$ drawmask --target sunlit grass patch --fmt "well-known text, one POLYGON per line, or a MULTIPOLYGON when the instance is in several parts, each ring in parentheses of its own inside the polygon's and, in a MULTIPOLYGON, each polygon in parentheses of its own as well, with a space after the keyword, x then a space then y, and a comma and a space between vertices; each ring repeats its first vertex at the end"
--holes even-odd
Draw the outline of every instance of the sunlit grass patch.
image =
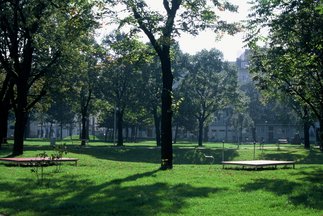
MULTIPOLYGON (((275 148, 256 149, 256 159, 277 159, 286 160, 293 159, 297 161, 296 168, 263 169, 258 171, 238 169, 221 169, 222 149, 221 143, 208 144, 205 148, 197 148, 189 144, 174 145, 174 170, 159 171, 160 161, 160 149, 149 145, 145 142, 131 145, 122 148, 114 147, 109 144, 97 146, 91 143, 86 147, 68 144, 68 157, 75 157, 80 159, 78 165, 68 164, 62 165, 61 172, 55 172, 55 167, 45 167, 45 184, 39 185, 29 167, 19 167, 0 164, 0 214, 11 215, 179 215, 223 215, 227 216, 236 215, 288 215, 322 215, 323 211, 322 199, 323 195, 323 160, 322 153, 314 149, 309 151, 297 146, 285 146, 279 150, 275 148), (215 156, 215 163, 211 164, 203 158, 203 152, 215 156)), ((239 150, 234 144, 227 144, 224 152, 226 159, 235 160, 252 159, 254 155, 253 145, 240 146, 239 150)), ((41 151, 52 152, 48 142, 39 142, 26 146, 24 156, 34 156, 41 151)), ((6 146, 0 152, 2 156, 10 152, 11 146, 6 146)))

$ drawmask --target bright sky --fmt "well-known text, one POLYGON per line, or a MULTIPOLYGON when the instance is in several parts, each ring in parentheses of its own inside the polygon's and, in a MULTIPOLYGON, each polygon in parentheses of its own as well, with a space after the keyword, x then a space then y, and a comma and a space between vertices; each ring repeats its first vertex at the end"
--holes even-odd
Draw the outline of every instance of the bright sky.
MULTIPOLYGON (((190 35, 182 35, 179 41, 182 50, 189 53, 193 54, 203 49, 207 49, 208 50, 212 48, 216 48, 222 51, 225 60, 230 61, 235 61, 237 57, 239 57, 243 52, 244 48, 243 48, 245 44, 243 42, 244 34, 243 32, 236 34, 233 36, 228 35, 224 35, 220 41, 216 41, 214 32, 208 31, 210 32, 204 32, 200 33, 196 38, 190 35)), ((246 0, 230 0, 230 2, 234 4, 239 6, 238 13, 226 13, 220 16, 225 20, 232 22, 237 22, 246 19, 248 13, 249 7, 246 0)))
MULTIPOLYGON (((182 34, 178 40, 182 51, 188 53, 193 54, 204 49, 208 50, 212 48, 216 48, 223 52, 224 60, 231 61, 235 61, 243 52, 245 43, 243 43, 244 33, 242 32, 238 33, 233 36, 228 35, 224 35, 221 40, 216 41, 216 35, 211 31, 205 31, 196 36, 192 36, 188 34, 182 34)), ((228 2, 239 6, 238 13, 223 12, 220 15, 222 19, 231 22, 237 22, 246 19, 248 13, 249 7, 246 0, 231 0, 228 2)), ((162 0, 146 0, 147 4, 153 9, 158 10, 164 10, 162 4, 162 0)), ((145 35, 143 35, 143 40, 147 39, 145 35)))

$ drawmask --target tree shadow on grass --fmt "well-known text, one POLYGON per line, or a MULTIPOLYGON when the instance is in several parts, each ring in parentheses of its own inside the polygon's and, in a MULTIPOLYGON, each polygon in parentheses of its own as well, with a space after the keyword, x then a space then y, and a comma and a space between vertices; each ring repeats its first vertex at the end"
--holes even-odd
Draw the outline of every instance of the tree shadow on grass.
POLYGON ((323 153, 318 149, 311 149, 310 151, 309 149, 308 155, 301 160, 300 159, 300 163, 305 164, 323 164, 323 153))
POLYGON ((304 155, 298 154, 298 152, 296 151, 290 151, 286 152, 279 151, 271 153, 266 153, 262 155, 262 159, 267 160, 275 160, 292 161, 299 161, 304 158, 304 155))
MULTIPOLYGON (((156 163, 160 163, 160 148, 153 148, 131 147, 124 147, 120 148, 112 147, 108 147, 104 148, 100 147, 92 147, 88 148, 73 148, 68 151, 79 154, 84 154, 93 156, 100 159, 104 159, 118 161, 135 162, 156 163)), ((204 157, 204 154, 211 155, 215 158, 213 163, 220 163, 222 160, 222 149, 203 149, 203 150, 195 148, 173 148, 174 164, 209 164, 211 161, 204 157)), ((238 156, 238 152, 234 149, 225 149, 225 156, 226 160, 231 160, 235 157, 238 156)))
POLYGON ((2 144, 2 146, 0 150, 0 158, 2 158, 8 156, 10 153, 11 155, 11 150, 12 150, 8 144, 2 144))
POLYGON ((5 200, 0 200, 0 209, 4 209, 3 214, 14 215, 20 213, 49 216, 50 215, 148 215, 155 215, 158 213, 180 213, 189 205, 187 199, 208 197, 210 194, 219 192, 223 190, 219 188, 201 187, 196 187, 186 184, 180 184, 172 185, 162 182, 156 182, 149 184, 135 182, 148 177, 153 177, 158 172, 155 170, 129 176, 125 178, 117 179, 103 183, 96 183, 89 180, 81 179, 81 176, 67 176, 51 179, 51 184, 46 188, 38 187, 30 183, 30 179, 21 179, 18 183, 0 182, 0 190, 8 195, 5 200))
POLYGON ((275 160, 281 160, 296 161, 297 163, 306 164, 323 164, 323 154, 317 150, 308 150, 306 153, 306 155, 302 154, 300 154, 300 152, 296 150, 294 151, 290 151, 284 152, 286 151, 279 150, 279 151, 271 153, 267 153, 263 155, 262 154, 262 159, 275 160))
POLYGON ((300 181, 292 181, 284 179, 258 179, 251 183, 246 184, 242 185, 243 191, 247 192, 259 190, 263 190, 271 192, 279 196, 287 196, 288 200, 295 205, 299 205, 319 210, 323 210, 323 182, 322 184, 323 170, 321 169, 316 169, 315 171, 307 172, 299 172, 294 175, 301 175, 300 181))

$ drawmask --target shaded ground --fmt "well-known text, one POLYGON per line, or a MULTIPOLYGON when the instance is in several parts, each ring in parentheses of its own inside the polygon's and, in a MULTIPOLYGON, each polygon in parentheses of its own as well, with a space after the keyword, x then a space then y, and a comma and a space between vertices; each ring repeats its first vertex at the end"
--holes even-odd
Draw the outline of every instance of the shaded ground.
POLYGON ((43 191, 39 197, 39 189, 30 183, 30 179, 20 179, 17 184, 0 182, 0 190, 4 193, 11 193, 7 200, 1 200, 0 205, 0 209, 8 209, 7 213, 11 214, 17 212, 28 214, 47 215, 154 215, 158 213, 180 213, 182 209, 187 208, 186 200, 198 197, 207 197, 222 190, 221 188, 201 187, 195 187, 188 184, 179 184, 173 185, 163 182, 159 182, 137 185, 123 185, 127 183, 132 183, 144 178, 151 177, 159 171, 155 170, 128 176, 124 178, 109 180, 104 183, 98 184, 90 180, 78 180, 83 177, 77 176, 70 176, 68 175, 58 179, 54 177, 50 182, 50 186, 47 186, 47 192, 43 191), (16 206, 18 202, 20 206, 16 206))

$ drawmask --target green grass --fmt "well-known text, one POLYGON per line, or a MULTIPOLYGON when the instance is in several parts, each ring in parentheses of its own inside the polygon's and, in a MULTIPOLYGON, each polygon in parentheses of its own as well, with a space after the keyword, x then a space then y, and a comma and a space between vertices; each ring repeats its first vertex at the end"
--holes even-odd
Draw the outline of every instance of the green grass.
MULTIPOLYGON (((256 159, 267 159, 297 160, 296 169, 285 168, 257 170, 223 169, 220 163, 222 156, 222 143, 206 143, 205 148, 197 149, 195 145, 188 143, 179 143, 174 146, 174 170, 159 171, 160 148, 155 148, 154 142, 149 141, 133 144, 126 144, 126 147, 118 148, 108 144, 97 142, 90 143, 87 147, 82 147, 68 143, 68 157, 76 157, 80 159, 78 165, 68 164, 63 165, 60 173, 55 173, 55 167, 45 167, 45 179, 42 185, 37 183, 35 174, 30 171, 31 167, 19 167, 0 164, 0 214, 9 215, 129 215, 219 215, 227 216, 238 215, 290 216, 302 215, 323 215, 323 154, 316 149, 306 150, 299 146, 282 145, 278 151, 276 145, 266 145, 264 151, 256 147, 256 159), (215 164, 211 165, 203 158, 203 153, 213 155, 216 159, 215 164)), ((238 148, 233 144, 225 144, 225 160, 234 160, 253 159, 253 145, 243 145, 238 148)), ((48 141, 27 140, 25 147, 25 157, 32 156, 45 151, 50 153, 51 149, 48 141)), ((0 158, 10 154, 11 144, 0 150, 0 158)))

